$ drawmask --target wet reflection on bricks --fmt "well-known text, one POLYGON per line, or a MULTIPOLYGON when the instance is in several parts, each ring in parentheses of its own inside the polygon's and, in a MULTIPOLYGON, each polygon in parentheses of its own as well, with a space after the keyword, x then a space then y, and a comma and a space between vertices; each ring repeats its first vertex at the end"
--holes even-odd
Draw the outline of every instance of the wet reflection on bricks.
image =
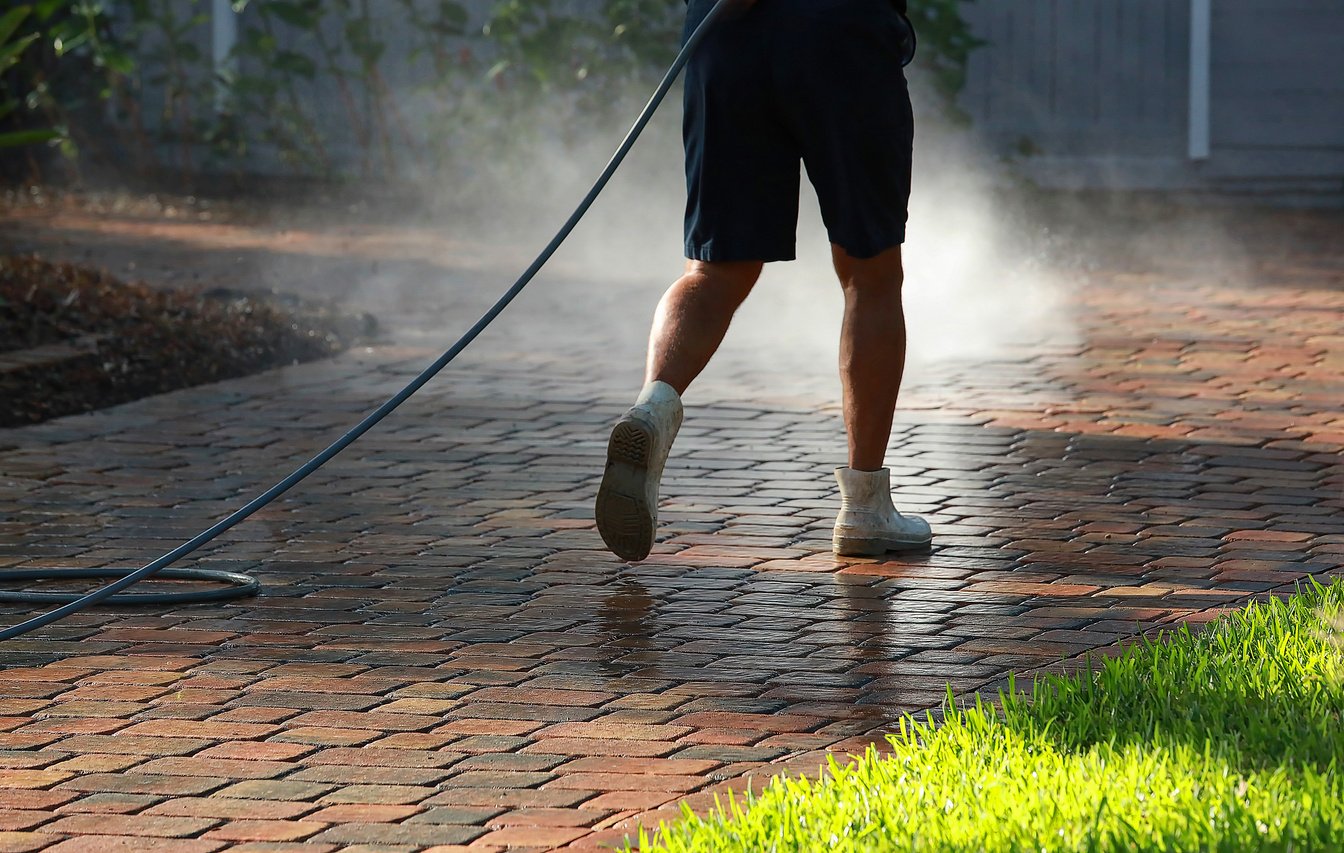
MULTIPOLYGON (((946 694, 1000 686, 1007 673, 1051 665, 1179 621, 1203 622, 1251 597, 1337 572, 1344 549, 1344 425, 1338 293, 1284 289, 1271 304, 1222 288, 1141 295, 1103 283, 1079 293, 1096 327, 1082 343, 1037 342, 987 363, 931 367, 914 378, 892 440, 893 481, 902 506, 931 517, 936 542, 929 554, 837 561, 829 552, 841 431, 834 405, 766 403, 760 390, 706 386, 690 411, 663 490, 662 539, 647 563, 626 567, 602 550, 590 516, 609 421, 621 407, 624 389, 598 385, 573 353, 476 366, 434 386, 310 482, 200 554, 202 565, 258 572, 266 589, 258 600, 176 609, 94 610, 0 648, 0 722, 7 759, 0 773, 0 807, 33 845, 107 837, 202 841, 209 849, 251 841, 318 850, 369 843, 412 851, 435 844, 593 845, 724 790, 874 743, 897 714, 936 706, 946 694)), ((0 435, 0 565, 95 565, 148 558, 204 526, 315 448, 419 366, 425 355, 385 348, 0 435)))

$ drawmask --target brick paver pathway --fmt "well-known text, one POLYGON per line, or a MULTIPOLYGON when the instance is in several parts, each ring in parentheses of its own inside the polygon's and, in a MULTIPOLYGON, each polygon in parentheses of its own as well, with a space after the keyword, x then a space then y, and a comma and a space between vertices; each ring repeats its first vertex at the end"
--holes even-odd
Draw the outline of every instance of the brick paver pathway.
MULTIPOLYGON (((836 407, 802 382, 731 374, 697 390, 665 484, 663 540, 647 563, 627 567, 603 552, 589 517, 609 423, 628 399, 634 349, 526 353, 528 341, 497 335, 329 468, 204 552, 201 563, 258 572, 265 595, 228 605, 90 612, 0 648, 0 851, 389 851, 593 848, 723 790, 786 768, 814 769, 824 751, 860 748, 896 714, 938 704, 948 686, 965 693, 1166 624, 1205 620, 1252 595, 1337 572, 1344 549, 1344 262, 1325 256, 1277 261, 1251 283, 1138 273, 1093 274, 1077 295, 1079 341, 1027 345, 989 360, 922 369, 907 395, 891 454, 901 503, 935 522, 936 551, 894 561, 833 561, 828 550, 841 441, 836 407)), ((426 362, 426 354, 387 347, 0 435, 0 566, 141 562, 194 533, 321 446, 426 362)))

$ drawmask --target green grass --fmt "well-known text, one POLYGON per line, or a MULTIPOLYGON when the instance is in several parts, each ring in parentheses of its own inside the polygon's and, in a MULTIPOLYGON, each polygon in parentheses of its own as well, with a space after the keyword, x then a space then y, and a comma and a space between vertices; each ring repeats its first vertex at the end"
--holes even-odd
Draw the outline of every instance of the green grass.
POLYGON ((832 761, 820 780, 777 779, 756 798, 730 799, 705 818, 692 815, 640 842, 640 850, 713 851, 911 850, 916 851, 1344 851, 1344 655, 1337 626, 1344 607, 1344 581, 1325 587, 1314 583, 1287 600, 1256 604, 1195 634, 1184 628, 1138 645, 1078 676, 1046 676, 1034 680, 1030 698, 1012 691, 999 696, 1001 710, 979 698, 963 709, 947 702, 943 724, 906 717, 890 739, 892 753, 881 757, 874 750, 848 766, 832 761))

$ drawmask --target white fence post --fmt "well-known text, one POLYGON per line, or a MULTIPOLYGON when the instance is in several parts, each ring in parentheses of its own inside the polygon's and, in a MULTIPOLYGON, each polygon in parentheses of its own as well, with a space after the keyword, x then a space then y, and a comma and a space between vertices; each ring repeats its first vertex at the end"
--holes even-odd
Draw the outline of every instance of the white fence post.
POLYGON ((1191 0, 1190 76, 1189 100, 1188 155, 1191 160, 1203 160, 1209 158, 1211 146, 1210 110, 1211 92, 1211 58, 1212 0, 1191 0))
POLYGON ((238 39, 238 21, 231 0, 212 0, 212 56, 214 75, 214 108, 217 114, 225 113, 230 109, 231 89, 231 81, 235 78, 237 63, 232 54, 238 39))

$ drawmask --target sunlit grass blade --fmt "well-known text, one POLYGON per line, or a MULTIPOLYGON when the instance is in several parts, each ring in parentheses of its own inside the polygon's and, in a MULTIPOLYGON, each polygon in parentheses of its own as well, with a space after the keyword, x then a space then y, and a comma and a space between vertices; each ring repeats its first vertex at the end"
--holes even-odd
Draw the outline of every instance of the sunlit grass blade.
POLYGON ((1313 582, 1288 599, 1259 602, 1196 633, 1184 627, 1128 648, 1117 657, 1092 662, 1077 676, 1039 676, 1029 694, 1018 693, 1012 680, 994 704, 979 696, 960 706, 948 699, 939 725, 910 716, 897 721, 886 756, 873 750, 849 765, 831 761, 817 779, 778 779, 745 806, 732 799, 704 817, 690 816, 639 841, 643 850, 692 851, 1049 851, 1295 851, 1344 849, 1344 648, 1339 621, 1344 613, 1344 581, 1326 587, 1313 582))

